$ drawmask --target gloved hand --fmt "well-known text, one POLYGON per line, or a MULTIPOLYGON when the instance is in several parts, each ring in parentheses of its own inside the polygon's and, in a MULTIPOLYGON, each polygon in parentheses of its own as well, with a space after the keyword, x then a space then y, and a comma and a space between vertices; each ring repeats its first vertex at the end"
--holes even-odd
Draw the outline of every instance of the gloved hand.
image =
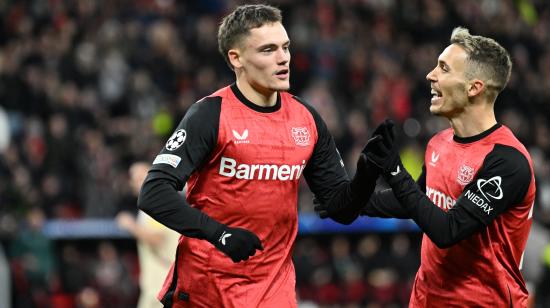
POLYGON ((390 119, 385 119, 382 123, 378 125, 376 129, 372 132, 371 139, 367 143, 362 152, 362 154, 366 154, 373 151, 377 150, 376 144, 381 141, 383 142, 386 147, 390 147, 394 144, 395 136, 393 128, 395 123, 390 119))
POLYGON ((396 145, 394 143, 395 136, 393 130, 394 121, 386 120, 376 129, 380 133, 373 137, 367 145, 369 147, 367 153, 365 154, 368 162, 379 168, 384 177, 388 177, 398 175, 403 168, 396 145))
POLYGON ((377 157, 385 155, 380 148, 379 143, 382 143, 384 147, 392 147, 395 137, 393 130, 394 123, 392 120, 386 119, 383 123, 379 124, 372 134, 371 137, 363 149, 358 159, 356 173, 352 183, 352 187, 353 191, 360 191, 364 190, 366 185, 370 185, 376 182, 377 179, 382 170, 374 161, 368 159, 368 153, 375 153, 377 157))
POLYGON ((325 219, 330 217, 331 216, 331 212, 329 208, 326 204, 322 204, 315 196, 313 199, 314 211, 318 214, 320 218, 325 219))
POLYGON ((348 224, 354 221, 362 207, 366 204, 376 186, 376 182, 381 171, 379 167, 371 162, 367 158, 367 154, 373 151, 377 151, 379 142, 387 143, 391 145, 394 139, 393 128, 394 123, 390 120, 386 120, 375 129, 371 138, 360 153, 357 163, 356 173, 350 184, 350 193, 352 202, 332 202, 328 201, 323 204, 316 198, 313 199, 314 209, 321 218, 331 218, 340 223, 348 224))
POLYGON ((237 263, 241 261, 245 261, 256 254, 256 249, 263 251, 263 247, 259 238, 254 233, 242 228, 232 228, 222 224, 218 229, 214 237, 214 238, 209 241, 219 250, 231 258, 233 262, 237 263))

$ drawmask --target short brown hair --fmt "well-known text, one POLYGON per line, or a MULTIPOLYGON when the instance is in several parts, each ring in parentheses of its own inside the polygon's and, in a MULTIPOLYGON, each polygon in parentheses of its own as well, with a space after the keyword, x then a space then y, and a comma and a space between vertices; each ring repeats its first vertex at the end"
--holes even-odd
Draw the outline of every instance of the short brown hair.
POLYGON ((282 22, 282 18, 281 11, 277 8, 272 6, 261 4, 255 4, 253 5, 245 5, 239 6, 232 12, 228 15, 224 17, 218 30, 218 49, 230 67, 233 68, 228 57, 228 51, 239 43, 244 36, 248 35, 250 30, 254 28, 257 28, 269 23, 282 22))
POLYGON ((497 42, 493 39, 481 36, 471 35, 468 29, 462 27, 458 27, 453 30, 449 43, 460 45, 468 54, 467 62, 466 77, 470 79, 478 78, 483 80, 486 84, 488 96, 494 100, 498 94, 504 89, 509 80, 511 73, 512 64, 509 53, 497 42))

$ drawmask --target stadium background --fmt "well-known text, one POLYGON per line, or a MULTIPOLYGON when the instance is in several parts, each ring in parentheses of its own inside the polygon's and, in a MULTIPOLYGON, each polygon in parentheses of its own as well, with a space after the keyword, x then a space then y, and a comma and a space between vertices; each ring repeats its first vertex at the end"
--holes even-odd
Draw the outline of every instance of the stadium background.
MULTIPOLYGON (((112 218, 122 209, 135 210, 135 201, 128 186, 128 165, 137 160, 151 161, 192 103, 235 79, 217 51, 216 34, 218 19, 242 1, 108 0, 73 1, 55 0, 6 1, 0 1, 0 266, 0 303, 17 307, 134 307, 138 295, 137 278, 139 272, 135 244, 128 234, 116 228, 112 218)), ((538 307, 550 307, 550 164, 550 3, 543 0, 478 0, 451 1, 429 0, 281 0, 268 2, 283 9, 284 23, 291 39, 291 91, 313 104, 327 123, 352 174, 357 155, 375 125, 388 116, 397 120, 403 160, 413 175, 420 173, 424 145, 433 134, 449 125, 446 121, 428 115, 430 92, 425 76, 447 43, 452 29, 461 24, 474 33, 494 37, 510 51, 515 66, 508 88, 497 98, 497 120, 509 126, 528 148, 534 161, 538 186, 533 228, 524 262, 524 275, 538 307)), ((300 233, 295 249, 298 291, 302 307, 406 307, 419 257, 420 234, 409 221, 361 219, 349 229, 314 218, 310 195, 305 186, 300 196, 300 233)))

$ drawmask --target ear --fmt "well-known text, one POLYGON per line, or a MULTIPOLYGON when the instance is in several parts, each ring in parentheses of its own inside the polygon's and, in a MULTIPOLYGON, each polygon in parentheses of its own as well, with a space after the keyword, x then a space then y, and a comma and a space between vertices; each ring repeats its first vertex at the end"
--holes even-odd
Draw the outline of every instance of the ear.
POLYGON ((243 66, 241 62, 241 55, 239 50, 237 49, 230 49, 228 52, 228 56, 229 60, 232 65, 234 69, 239 68, 240 68, 243 66))
POLYGON ((477 79, 472 79, 468 84, 468 90, 467 88, 468 97, 471 97, 469 98, 476 96, 480 94, 485 90, 485 86, 484 81, 477 79))

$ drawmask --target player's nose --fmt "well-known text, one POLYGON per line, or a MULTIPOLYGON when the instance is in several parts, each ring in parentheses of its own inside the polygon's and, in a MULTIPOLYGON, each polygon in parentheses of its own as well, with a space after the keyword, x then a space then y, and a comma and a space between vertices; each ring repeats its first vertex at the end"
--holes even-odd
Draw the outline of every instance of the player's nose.
POLYGON ((428 81, 435 82, 437 80, 435 74, 435 68, 429 72, 426 76, 426 78, 428 81))

